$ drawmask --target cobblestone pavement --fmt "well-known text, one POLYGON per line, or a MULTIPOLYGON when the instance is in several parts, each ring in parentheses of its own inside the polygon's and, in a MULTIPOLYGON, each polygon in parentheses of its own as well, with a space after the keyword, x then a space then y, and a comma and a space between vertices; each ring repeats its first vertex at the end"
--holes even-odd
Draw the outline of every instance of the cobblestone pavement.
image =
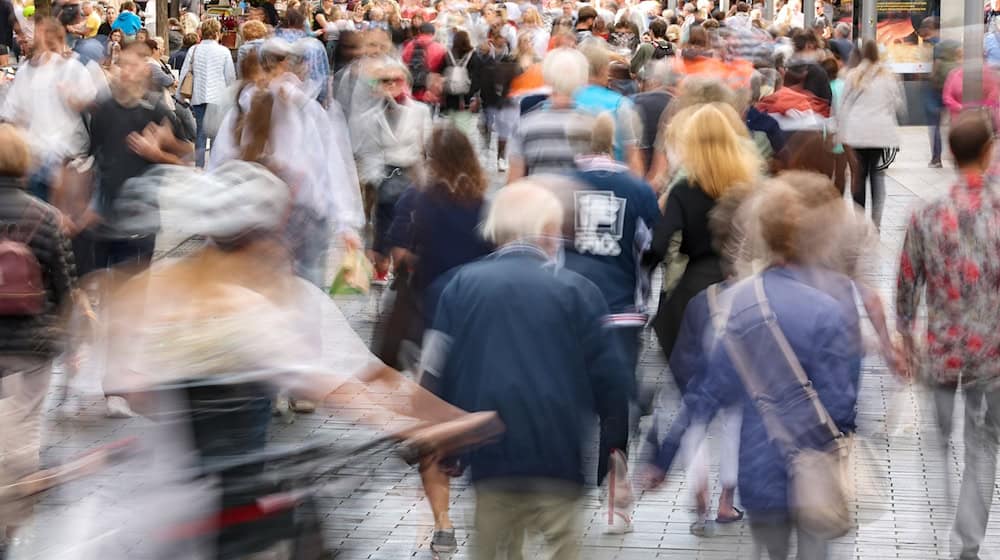
MULTIPOLYGON (((920 389, 896 383, 879 359, 866 360, 860 403, 860 432, 865 435, 871 450, 859 467, 879 478, 888 496, 868 496, 857 505, 861 528, 834 542, 833 558, 948 558, 949 536, 954 510, 945 496, 957 494, 957 474, 961 473, 962 447, 958 444, 945 458, 939 450, 939 438, 920 389)), ((392 458, 384 458, 350 488, 333 491, 322 497, 327 537, 345 559, 429 558, 430 513, 415 470, 392 458)), ((622 537, 601 534, 606 521, 595 489, 587 495, 584 559, 644 559, 649 558, 722 559, 751 557, 753 549, 748 527, 743 523, 728 526, 711 538, 697 538, 689 534, 693 503, 683 472, 673 472, 662 490, 643 494, 635 509, 635 531, 622 537)), ((887 179, 888 196, 882 234, 882 258, 875 281, 890 303, 897 254, 909 209, 921 200, 943 191, 951 172, 926 168, 929 154, 924 129, 906 129, 903 148, 887 179)), ((56 461, 87 448, 117 439, 142 425, 144 419, 112 420, 102 418, 103 403, 87 399, 69 411, 54 398, 50 399, 43 461, 56 461)), ((278 441, 297 441, 321 435, 359 438, 359 429, 322 410, 288 425, 275 421, 272 438, 278 441)), ((113 484, 118 474, 112 470, 43 500, 35 523, 48 523, 74 498, 113 484)), ((475 493, 463 480, 453 482, 452 513, 461 547, 455 558, 465 558, 475 493)), ((641 377, 661 387, 669 401, 677 396, 653 337, 648 337, 641 362, 641 377)), ((380 305, 377 296, 341 300, 341 306, 357 332, 369 338, 380 305)), ((995 506, 984 549, 984 558, 1000 558, 993 550, 1000 550, 1000 517, 995 506)), ((536 542, 528 558, 542 557, 536 542)), ((63 383, 58 376, 53 386, 63 383)))

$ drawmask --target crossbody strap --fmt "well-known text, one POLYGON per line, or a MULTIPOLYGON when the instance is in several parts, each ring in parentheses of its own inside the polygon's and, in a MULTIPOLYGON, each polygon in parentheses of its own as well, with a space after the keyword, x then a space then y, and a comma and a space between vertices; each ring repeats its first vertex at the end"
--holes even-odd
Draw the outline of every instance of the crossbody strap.
MULTIPOLYGON (((742 382, 761 418, 770 439, 776 443, 786 457, 792 456, 800 447, 794 435, 772 403, 773 399, 769 398, 764 382, 760 379, 757 369, 752 366, 743 348, 736 338, 726 333, 721 340, 742 382)), ((763 278, 758 274, 753 280, 755 296, 764 320, 782 355, 816 413, 818 421, 829 431, 834 439, 841 437, 841 433, 820 400, 788 341, 781 330, 772 311, 764 290, 763 278)))
POLYGON ((834 438, 840 437, 841 433, 820 400, 807 375, 801 365, 779 325, 771 309, 764 290, 763 275, 758 275, 754 281, 755 292, 762 311, 765 315, 765 320, 783 355, 814 408, 818 417, 834 438))

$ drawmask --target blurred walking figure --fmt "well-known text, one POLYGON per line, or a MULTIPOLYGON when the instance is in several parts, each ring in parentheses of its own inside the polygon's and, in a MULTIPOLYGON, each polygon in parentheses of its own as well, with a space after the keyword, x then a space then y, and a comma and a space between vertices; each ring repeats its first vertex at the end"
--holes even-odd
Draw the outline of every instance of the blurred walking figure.
MULTIPOLYGON (((566 266, 595 283, 605 297, 610 313, 604 320, 610 336, 618 341, 624 360, 624 374, 629 381, 630 400, 638 406, 633 407, 631 425, 636 425, 643 408, 647 409, 652 396, 641 391, 635 376, 640 356, 642 331, 648 320, 648 303, 650 292, 650 270, 641 266, 643 253, 650 247, 653 230, 661 217, 653 189, 612 156, 615 133, 614 118, 606 112, 597 118, 593 132, 590 154, 577 157, 578 170, 573 177, 579 180, 580 188, 572 190, 572 202, 566 201, 572 210, 573 219, 568 230, 573 240, 567 251, 566 266)), ((610 488, 617 481, 609 480, 609 492, 619 503, 609 503, 612 513, 606 531, 618 533, 631 530, 631 493, 624 488, 610 488)), ((628 432, 618 434, 602 433, 599 447, 597 481, 600 486, 609 470, 609 458, 616 451, 609 442, 627 440, 628 432)), ((618 448, 618 452, 625 453, 628 449, 618 448)))
MULTIPOLYGON (((267 445, 272 401, 276 390, 334 405, 337 413, 416 442, 422 454, 449 434, 423 428, 462 418, 495 420, 495 413, 469 416, 437 399, 374 358, 326 293, 293 273, 292 256, 284 244, 284 222, 292 204, 292 189, 262 165, 230 160, 209 173, 178 166, 162 166, 127 184, 132 228, 145 229, 162 214, 181 234, 202 235, 211 240, 191 255, 159 262, 150 270, 129 279, 117 289, 105 316, 114 342, 105 383, 148 418, 134 453, 112 487, 80 503, 62 518, 73 530, 55 525, 41 529, 53 540, 29 558, 66 558, 68 546, 84 556, 106 558, 244 558, 294 541, 296 554, 306 558, 326 557, 322 540, 310 538, 318 523, 310 490, 266 508, 258 507, 266 498, 288 497, 283 482, 279 488, 258 467, 228 468, 212 484, 198 482, 197 472, 239 461, 253 461, 267 445), (80 518, 80 512, 98 507, 103 515, 80 518), (384 407, 372 399, 394 396, 384 407), (146 512, 137 517, 131 505, 146 512), (163 200, 164 210, 152 210, 163 200)), ((303 475, 291 467, 288 482, 303 475)))
POLYGON ((425 158, 425 148, 432 132, 431 115, 428 106, 411 98, 409 94, 409 74, 405 66, 397 60, 384 58, 373 72, 375 93, 379 103, 365 112, 352 114, 352 130, 358 130, 360 138, 355 139, 359 174, 361 181, 375 186, 377 199, 374 220, 375 233, 372 248, 376 271, 375 282, 387 283, 390 265, 390 247, 388 233, 395 214, 395 207, 400 197, 418 175, 425 158))
POLYGON ((195 162, 198 167, 203 167, 205 163, 205 155, 208 139, 204 124, 205 116, 209 104, 224 102, 227 88, 236 80, 235 68, 230 50, 217 43, 221 29, 219 20, 213 18, 203 22, 201 26, 201 41, 189 49, 179 74, 178 82, 182 87, 188 74, 192 75, 191 95, 189 100, 197 125, 197 135, 195 143, 195 162))
POLYGON ((584 41, 580 46, 580 50, 588 61, 588 84, 578 89, 574 94, 573 98, 576 108, 580 111, 596 115, 609 111, 614 117, 615 131, 613 157, 618 161, 625 163, 634 174, 641 175, 645 170, 639 147, 638 117, 631 100, 618 92, 610 89, 611 51, 605 41, 595 38, 584 41))
MULTIPOLYGON (((493 247, 481 236, 480 229, 487 181, 469 137, 454 125, 448 124, 435 128, 428 146, 427 176, 423 185, 410 187, 401 197, 396 207, 396 215, 389 235, 392 240, 396 277, 394 283, 396 294, 391 313, 375 347, 375 351, 385 363, 398 369, 409 366, 405 363, 404 340, 419 346, 426 330, 433 321, 441 291, 460 267, 489 253, 493 247)), ((421 476, 434 518, 434 532, 430 548, 436 552, 449 552, 458 546, 449 512, 449 464, 442 468, 436 461, 422 465, 421 476)))
POLYGON ((858 205, 866 207, 867 186, 871 185, 871 216, 876 228, 880 227, 885 197, 885 189, 883 171, 879 169, 886 149, 900 146, 897 114, 905 111, 906 98, 899 78, 889 67, 880 60, 878 45, 873 39, 863 43, 861 51, 862 60, 859 65, 847 73, 840 105, 836 110, 839 139, 853 150, 857 158, 857 175, 854 179, 853 198, 858 205))
MULTIPOLYGON (((498 546, 509 545, 508 558, 519 558, 526 530, 543 534, 555 560, 578 559, 580 547, 581 494, 584 481, 582 452, 587 419, 598 412, 608 433, 619 433, 627 417, 628 377, 616 344, 601 323, 609 311, 599 289, 583 277, 561 267, 563 208, 557 197, 532 179, 507 186, 494 198, 483 228, 488 238, 500 248, 489 257, 461 268, 444 289, 423 355, 424 384, 450 403, 473 410, 496 409, 508 430, 499 442, 474 451, 467 457, 476 494, 476 538, 473 559, 499 559, 498 546)), ((613 448, 624 449, 622 441, 610 443, 613 448)))
MULTIPOLYGON (((666 200, 663 218, 655 228, 651 247, 644 259, 647 265, 656 265, 667 256, 672 239, 679 231, 682 237, 679 252, 689 259, 683 275, 671 294, 662 293, 653 326, 665 356, 670 357, 688 301, 700 291, 724 278, 708 224, 708 216, 719 198, 734 186, 753 182, 759 173, 761 165, 741 118, 731 106, 720 103, 692 107, 674 117, 673 125, 681 129, 678 141, 679 163, 687 175, 671 188, 666 200)), ((677 379, 678 386, 683 390, 687 380, 677 379)))
POLYGON ((933 168, 942 168, 942 139, 941 135, 943 106, 943 92, 944 84, 948 74, 960 61, 957 55, 961 47, 955 41, 942 41, 940 37, 940 25, 937 17, 929 17, 924 19, 919 32, 925 42, 932 44, 933 48, 932 55, 933 64, 931 73, 924 85, 924 110, 928 123, 931 148, 931 159, 928 165, 933 168))
POLYGON ((524 115, 507 148, 509 161, 508 181, 513 181, 532 174, 564 172, 575 168, 575 157, 586 153, 590 148, 590 140, 595 116, 577 110, 573 97, 576 91, 587 84, 589 77, 588 62, 585 56, 577 50, 568 48, 558 48, 549 52, 543 62, 542 71, 544 81, 552 90, 548 103, 524 115))
POLYGON ((948 456, 956 389, 961 383, 965 397, 965 463, 952 541, 952 556, 963 559, 978 559, 993 499, 998 445, 1000 438, 1000 393, 995 384, 1000 375, 1000 321, 996 311, 1000 303, 1000 276, 995 228, 1000 219, 1000 195, 993 180, 987 176, 994 145, 991 125, 986 116, 973 110, 956 119, 949 134, 949 146, 959 172, 949 194, 915 211, 907 227, 897 281, 897 328, 902 336, 912 373, 930 385, 940 431, 942 457, 948 456), (918 310, 923 299, 927 307, 927 333, 918 333, 915 327, 918 310))
MULTIPOLYGON (((7 485, 38 470, 43 406, 49 384, 52 360, 64 350, 67 335, 64 325, 75 281, 75 272, 70 244, 62 229, 62 220, 58 211, 25 192, 26 177, 31 167, 31 157, 29 147, 19 131, 11 125, 0 125, 0 219, 3 229, 0 235, 0 374, 0 485, 7 485)), ((19 526, 26 522, 31 514, 31 501, 19 500, 0 504, 0 557, 19 526)))
POLYGON ((75 57, 66 57, 65 31, 56 19, 42 19, 37 22, 34 37, 34 48, 30 61, 19 68, 2 110, 2 120, 15 124, 25 132, 25 138, 31 145, 32 163, 28 191, 44 200, 48 200, 50 188, 57 182, 64 164, 85 154, 87 150, 87 129, 79 114, 92 103, 97 93, 95 83, 85 67, 75 57))
POLYGON ((342 122, 342 115, 335 110, 327 112, 315 99, 309 83, 300 79, 304 61, 295 45, 277 37, 263 42, 258 55, 250 53, 244 60, 243 71, 247 73, 233 108, 222 122, 208 165, 210 170, 234 159, 263 162, 272 167, 294 191, 293 206, 286 225, 287 242, 293 253, 296 273, 319 287, 326 283, 326 257, 332 231, 336 231, 349 247, 360 247, 357 231, 364 221, 349 139, 333 132, 339 130, 333 122, 342 122))
POLYGON ((821 560, 828 557, 827 534, 833 527, 807 526, 799 521, 800 506, 826 508, 835 504, 799 502, 791 493, 794 456, 803 450, 827 451, 838 446, 843 435, 854 430, 860 356, 852 347, 851 324, 842 311, 844 303, 812 286, 817 277, 850 283, 848 278, 804 264, 805 253, 802 238, 805 209, 794 185, 778 181, 769 184, 759 203, 759 227, 772 263, 765 271, 722 291, 711 287, 705 298, 713 312, 712 324, 705 325, 704 337, 717 340, 705 357, 704 375, 693 380, 684 397, 682 410, 669 430, 656 425, 649 435, 646 460, 649 464, 645 479, 652 487, 661 484, 690 427, 707 424, 724 406, 737 405, 743 409, 739 457, 739 489, 742 503, 746 508, 755 545, 772 560, 788 559, 793 531, 797 533, 798 559, 821 560))
POLYGON ((510 92, 512 80, 517 70, 517 63, 513 51, 517 45, 511 45, 499 26, 494 26, 489 29, 486 39, 476 51, 472 65, 475 74, 472 75, 474 91, 477 95, 479 109, 482 114, 479 125, 481 140, 481 149, 488 150, 494 135, 497 139, 497 170, 502 173, 507 171, 508 159, 508 143, 516 126, 518 113, 507 98, 510 92))

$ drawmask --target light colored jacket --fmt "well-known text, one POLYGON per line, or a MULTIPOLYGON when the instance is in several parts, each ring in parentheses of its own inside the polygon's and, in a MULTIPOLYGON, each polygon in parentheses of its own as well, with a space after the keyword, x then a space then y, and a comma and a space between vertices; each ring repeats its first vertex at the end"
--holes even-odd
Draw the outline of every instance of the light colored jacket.
POLYGON ((186 76, 189 72, 194 72, 192 97, 190 101, 191 105, 197 105, 222 102, 227 88, 236 80, 235 69, 230 51, 215 40, 204 40, 189 49, 186 56, 179 75, 178 84, 183 83, 186 76))
POLYGON ((900 142, 898 131, 898 114, 905 113, 905 94, 900 80, 887 66, 879 65, 875 66, 864 60, 859 66, 847 73, 843 93, 835 110, 840 142, 853 147, 873 148, 898 147, 900 142))
POLYGON ((392 126, 389 122, 384 104, 379 104, 354 117, 355 123, 352 129, 361 131, 356 149, 360 179, 366 183, 377 184, 385 177, 385 166, 410 168, 423 161, 425 150, 432 131, 431 115, 427 105, 410 99, 396 106, 400 113, 392 126))

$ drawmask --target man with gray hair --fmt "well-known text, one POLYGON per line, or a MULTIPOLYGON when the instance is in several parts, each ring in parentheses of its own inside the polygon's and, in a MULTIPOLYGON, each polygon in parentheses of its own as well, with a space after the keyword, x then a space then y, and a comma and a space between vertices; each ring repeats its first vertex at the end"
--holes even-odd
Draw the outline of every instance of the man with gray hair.
POLYGON ((509 164, 508 181, 513 181, 528 175, 540 173, 558 173, 576 168, 574 158, 589 149, 594 116, 576 110, 573 97, 577 90, 588 83, 588 62, 582 53, 575 49, 559 48, 549 52, 543 62, 542 71, 544 83, 552 90, 547 105, 524 115, 516 132, 511 138, 507 146, 507 153, 509 164))
POLYGON ((661 118, 673 96, 674 91, 680 80, 681 76, 673 70, 673 61, 669 59, 661 59, 647 65, 641 85, 643 91, 633 97, 633 101, 641 128, 641 133, 639 137, 639 149, 644 166, 644 175, 649 173, 661 118))
POLYGON ((853 53, 856 48, 851 39, 852 30, 850 25, 844 22, 840 22, 834 27, 833 36, 828 42, 829 49, 836 53, 838 57, 844 65, 848 64, 853 53))
MULTIPOLYGON (((503 438, 495 443, 476 449, 467 456, 472 481, 476 489, 474 559, 496 559, 498 546, 519 547, 527 530, 543 533, 555 560, 579 558, 581 500, 583 485, 583 446, 588 443, 586 424, 596 413, 602 418, 602 429, 611 434, 625 433, 629 380, 619 348, 602 323, 609 309, 599 289, 592 282, 560 265, 564 208, 558 197, 532 178, 502 188, 492 202, 483 230, 499 249, 490 256, 460 268, 442 292, 435 320, 424 349, 421 384, 451 403, 471 411, 496 410, 507 428, 503 438)), ((521 557, 520 551, 509 550, 510 557, 521 557)), ((610 443, 623 450, 625 441, 610 443)))

